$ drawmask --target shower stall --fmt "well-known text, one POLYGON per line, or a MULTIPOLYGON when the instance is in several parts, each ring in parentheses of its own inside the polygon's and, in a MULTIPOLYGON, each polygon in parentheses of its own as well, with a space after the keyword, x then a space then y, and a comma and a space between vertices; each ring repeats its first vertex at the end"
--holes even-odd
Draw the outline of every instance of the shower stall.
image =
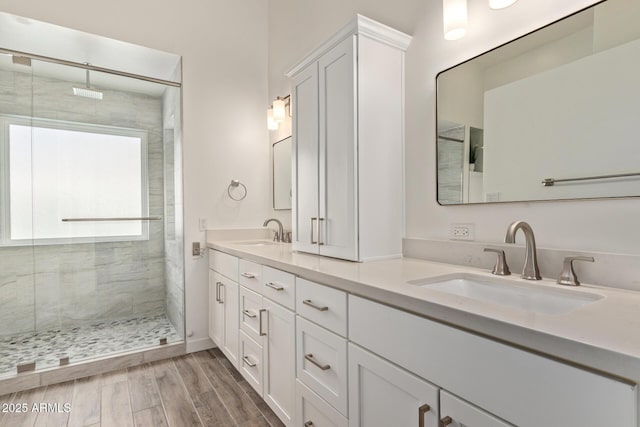
POLYGON ((39 370, 184 341, 184 279, 183 262, 180 57, 154 51, 140 61, 158 58, 173 68, 167 80, 91 64, 21 51, 0 44, 0 380, 20 372, 39 370))

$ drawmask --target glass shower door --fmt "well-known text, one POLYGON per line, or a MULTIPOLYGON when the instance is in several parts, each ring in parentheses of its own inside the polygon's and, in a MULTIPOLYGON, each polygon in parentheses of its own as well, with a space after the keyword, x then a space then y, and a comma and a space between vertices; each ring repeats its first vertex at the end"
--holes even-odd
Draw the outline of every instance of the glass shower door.
POLYGON ((4 119, 10 175, 6 206, 10 206, 9 244, 30 266, 11 267, 30 281, 30 312, 24 309, 23 317, 30 315, 29 342, 37 370, 180 341, 183 336, 183 291, 181 205, 181 168, 174 163, 179 160, 180 129, 174 117, 179 114, 179 89, 81 68, 33 60, 29 68, 31 77, 30 110, 11 111, 4 119))
MULTIPOLYGON (((31 197, 31 188, 28 183, 21 180, 21 171, 30 171, 31 165, 10 151, 11 134, 21 133, 10 125, 11 119, 16 116, 23 117, 28 121, 33 112, 33 73, 28 59, 0 53, 0 378, 14 374, 19 370, 33 370, 39 353, 33 344, 36 327, 34 256, 30 233, 31 219, 30 215, 23 215, 14 207, 30 203, 31 197), (21 243, 15 240, 16 235, 21 236, 21 243)), ((30 145, 30 134, 20 135, 27 139, 26 144, 30 145)))

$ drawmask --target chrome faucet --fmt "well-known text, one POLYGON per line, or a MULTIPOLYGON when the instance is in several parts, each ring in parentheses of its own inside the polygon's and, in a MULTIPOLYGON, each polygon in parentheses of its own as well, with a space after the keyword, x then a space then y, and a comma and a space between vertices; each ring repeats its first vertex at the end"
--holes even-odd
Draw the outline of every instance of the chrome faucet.
POLYGON ((537 257, 535 239, 533 231, 531 227, 527 222, 521 221, 515 221, 509 225, 505 238, 505 243, 515 243, 515 236, 518 230, 522 229, 525 237, 525 241, 526 245, 525 250, 525 260, 522 275, 522 279, 535 280, 541 280, 541 277, 537 263, 537 257))
POLYGON ((278 227, 278 232, 277 230, 274 236, 274 241, 278 242, 282 242, 285 240, 285 236, 282 223, 278 219, 274 218, 271 218, 266 220, 263 224, 264 227, 267 227, 268 224, 273 221, 277 223, 278 227))

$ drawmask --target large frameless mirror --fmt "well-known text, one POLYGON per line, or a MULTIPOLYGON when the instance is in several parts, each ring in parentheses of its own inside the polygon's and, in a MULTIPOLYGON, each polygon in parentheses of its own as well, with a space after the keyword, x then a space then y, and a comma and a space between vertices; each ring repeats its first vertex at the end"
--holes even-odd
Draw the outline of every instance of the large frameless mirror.
POLYGON ((640 142, 638 138, 637 117, 640 112, 640 17, 640 3, 636 0, 607 0, 442 72, 437 77, 437 120, 438 202, 443 205, 480 203, 640 196, 640 142))

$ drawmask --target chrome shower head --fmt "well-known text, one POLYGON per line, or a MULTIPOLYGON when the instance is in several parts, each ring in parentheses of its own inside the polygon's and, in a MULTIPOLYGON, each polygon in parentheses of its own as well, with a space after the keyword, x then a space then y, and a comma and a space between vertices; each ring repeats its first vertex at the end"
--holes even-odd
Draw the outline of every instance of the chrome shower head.
POLYGON ((82 88, 77 87, 73 87, 73 95, 80 96, 98 100, 103 100, 103 93, 90 87, 90 78, 89 73, 90 73, 89 69, 86 69, 86 87, 82 88))

